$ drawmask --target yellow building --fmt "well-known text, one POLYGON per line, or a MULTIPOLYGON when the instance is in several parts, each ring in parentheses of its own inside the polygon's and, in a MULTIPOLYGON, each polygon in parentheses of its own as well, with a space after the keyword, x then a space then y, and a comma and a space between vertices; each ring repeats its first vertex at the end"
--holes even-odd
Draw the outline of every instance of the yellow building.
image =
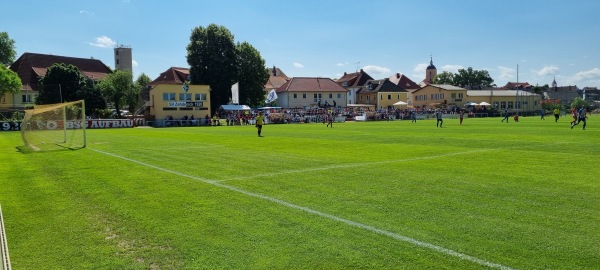
POLYGON ((467 89, 450 85, 445 85, 429 84, 413 92, 412 91, 411 103, 410 105, 421 108, 435 108, 441 105, 447 107, 462 107, 465 103, 465 99, 467 96, 467 89))
POLYGON ((483 101, 493 108, 500 110, 508 109, 510 111, 534 112, 541 109, 542 95, 537 94, 522 90, 468 90, 465 100, 469 102, 481 104, 483 101))
POLYGON ((408 92, 392 82, 388 78, 381 80, 370 80, 356 92, 357 103, 364 104, 374 105, 377 110, 397 108, 393 104, 399 101, 407 102, 408 96, 408 92))
POLYGON ((154 117, 156 126, 163 126, 166 120, 171 118, 176 121, 181 121, 185 119, 189 119, 193 116, 194 119, 206 119, 207 116, 211 118, 210 89, 208 85, 189 85, 189 69, 183 68, 172 67, 160 74, 160 76, 149 84, 150 88, 148 96, 150 100, 146 103, 147 109, 147 113, 154 117))

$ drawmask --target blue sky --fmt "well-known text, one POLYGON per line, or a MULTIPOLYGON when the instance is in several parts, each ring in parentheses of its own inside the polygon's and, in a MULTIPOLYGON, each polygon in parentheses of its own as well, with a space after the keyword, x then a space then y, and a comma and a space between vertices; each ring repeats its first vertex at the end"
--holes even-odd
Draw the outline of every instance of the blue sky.
POLYGON ((213 23, 224 26, 232 32, 236 41, 247 41, 260 52, 268 67, 278 66, 290 77, 306 76, 338 78, 345 72, 353 72, 361 68, 377 79, 384 78, 396 73, 403 73, 416 82, 422 81, 431 55, 439 73, 443 71, 457 72, 459 68, 472 67, 477 70, 487 70, 498 86, 514 81, 528 82, 534 85, 550 84, 555 76, 559 86, 576 85, 581 88, 587 86, 600 86, 600 0, 507 0, 503 1, 481 0, 432 0, 428 1, 374 0, 370 1, 306 0, 301 1, 239 0, 206 1, 78 0, 60 0, 48 1, 19 0, 3 6, 0 16, 0 31, 7 32, 15 42, 18 57, 25 52, 29 52, 98 59, 114 68, 113 47, 117 44, 132 46, 135 76, 143 72, 153 79, 172 66, 187 67, 186 50, 192 28, 213 23))

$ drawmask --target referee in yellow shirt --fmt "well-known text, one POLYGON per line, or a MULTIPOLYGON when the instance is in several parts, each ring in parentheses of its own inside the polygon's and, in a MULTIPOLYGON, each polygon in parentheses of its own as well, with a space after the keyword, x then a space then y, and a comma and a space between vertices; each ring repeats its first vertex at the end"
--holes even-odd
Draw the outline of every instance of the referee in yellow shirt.
POLYGON ((255 119, 256 121, 255 125, 258 131, 258 136, 261 137, 262 127, 264 123, 264 117, 262 111, 260 111, 258 117, 257 115, 255 119))

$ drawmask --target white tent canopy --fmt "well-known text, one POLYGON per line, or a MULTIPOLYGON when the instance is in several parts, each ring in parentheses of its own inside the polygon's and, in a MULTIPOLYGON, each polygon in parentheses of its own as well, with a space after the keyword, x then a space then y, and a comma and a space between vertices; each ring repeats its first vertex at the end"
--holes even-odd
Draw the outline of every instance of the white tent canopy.
POLYGON ((408 103, 407 102, 399 101, 393 104, 394 105, 407 105, 408 103))
POLYGON ((233 105, 221 105, 219 108, 219 110, 230 111, 250 110, 252 109, 249 106, 245 105, 235 105, 231 104, 233 105))
POLYGON ((486 102, 482 102, 480 103, 479 104, 479 105, 484 106, 488 106, 492 105, 486 102))

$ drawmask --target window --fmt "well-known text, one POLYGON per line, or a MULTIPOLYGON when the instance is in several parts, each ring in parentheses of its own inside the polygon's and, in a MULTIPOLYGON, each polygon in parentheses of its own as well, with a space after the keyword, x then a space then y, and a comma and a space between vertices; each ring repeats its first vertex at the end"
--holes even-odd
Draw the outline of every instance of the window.
POLYGON ((339 99, 341 98, 341 94, 339 92, 337 95, 338 100, 339 99))
POLYGON ((503 100, 500 104, 500 108, 503 109, 507 108, 506 107, 506 102, 504 101, 503 100))
POLYGON ((514 108, 514 104, 513 101, 509 101, 508 104, 508 109, 513 109, 514 108))
POLYGON ((307 94, 305 93, 303 93, 303 99, 306 99, 307 98, 307 94))
POLYGON ((163 93, 163 100, 166 101, 174 101, 175 99, 175 93, 163 93))
POLYGON ((383 100, 383 95, 380 95, 380 100, 383 100))
POLYGON ((343 87, 347 87, 348 83, 349 82, 343 82, 342 85, 343 87))
POLYGON ((391 100, 392 98, 391 94, 390 96, 389 94, 387 97, 388 100, 391 100))
POLYGON ((458 96, 461 100, 463 97, 463 93, 458 93, 458 96))
POLYGON ((293 98, 296 99, 297 98, 297 94, 293 94, 293 98))
POLYGON ((456 93, 451 93, 451 98, 454 99, 456 98, 456 93))
POLYGON ((119 61, 120 63, 119 59, 116 59, 116 64, 119 65, 119 61))
POLYGON ((22 96, 22 103, 29 103, 33 102, 31 100, 31 95, 27 94, 23 95, 22 96))
POLYGON ((198 101, 206 101, 206 95, 207 94, 197 93, 195 95, 195 100, 198 101))
POLYGON ((333 94, 331 92, 329 95, 330 100, 332 97, 333 99, 333 94))
POLYGON ((184 101, 191 101, 192 99, 191 93, 180 93, 179 96, 179 100, 184 101))

